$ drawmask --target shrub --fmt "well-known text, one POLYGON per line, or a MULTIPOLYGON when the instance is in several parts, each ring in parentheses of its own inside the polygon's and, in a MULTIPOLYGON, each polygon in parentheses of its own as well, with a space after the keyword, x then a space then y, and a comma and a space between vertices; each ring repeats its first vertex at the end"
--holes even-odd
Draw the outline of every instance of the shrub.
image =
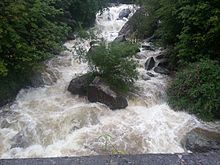
POLYGON ((132 57, 136 52, 138 48, 137 45, 132 44, 127 42, 124 42, 120 43, 112 43, 107 46, 109 47, 107 47, 103 44, 99 46, 94 48, 93 50, 88 52, 87 57, 89 64, 91 68, 94 73, 98 73, 107 83, 114 88, 115 88, 120 91, 127 92, 129 89, 134 83, 138 76, 138 73, 136 69, 137 64, 136 63, 132 58, 132 57))
POLYGON ((63 24, 52 20, 63 13, 59 10, 56 10, 52 5, 54 4, 50 1, 36 0, 32 2, 22 0, 20 1, 4 1, 0 2, 0 7, 1 11, 0 16, 0 56, 1 54, 0 63, 0 76, 5 74, 9 71, 23 71, 28 70, 34 67, 46 59, 52 56, 61 50, 61 46, 67 32, 69 29, 63 24))
POLYGON ((182 109, 186 110, 191 113, 193 113, 205 120, 220 119, 220 66, 213 61, 209 60, 202 60, 202 61, 188 65, 184 70, 178 71, 174 80, 171 84, 168 90, 168 100, 171 106, 176 109, 182 109))

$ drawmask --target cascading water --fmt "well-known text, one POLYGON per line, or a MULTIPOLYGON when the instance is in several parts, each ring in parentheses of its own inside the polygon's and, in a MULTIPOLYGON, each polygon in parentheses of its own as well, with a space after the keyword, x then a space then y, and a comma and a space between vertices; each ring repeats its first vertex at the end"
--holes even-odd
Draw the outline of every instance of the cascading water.
MULTIPOLYGON (((50 71, 46 76, 45 81, 56 82, 51 85, 46 85, 42 87, 26 89, 21 90, 13 104, 3 107, 0 111, 0 158, 19 158, 42 157, 75 156, 96 155, 100 154, 111 153, 113 149, 119 151, 129 154, 158 153, 174 153, 185 152, 180 143, 185 134, 200 123, 192 116, 183 112, 175 112, 169 107, 165 101, 165 89, 170 77, 151 72, 156 76, 146 81, 141 78, 147 73, 144 67, 144 63, 148 57, 159 55, 160 50, 154 51, 140 51, 147 57, 139 61, 139 67, 140 77, 136 84, 139 88, 138 92, 134 93, 134 97, 129 98, 129 106, 125 109, 116 111, 112 111, 102 104, 96 103, 91 104, 84 98, 72 95, 67 91, 67 87, 71 79, 87 71, 89 66, 85 63, 81 63, 74 57, 76 45, 84 47, 87 51, 89 48, 89 40, 84 40, 76 39, 65 44, 68 50, 61 53, 61 55, 50 60, 47 65, 50 71)), ((113 41, 124 24, 126 23, 127 19, 121 20, 117 19, 120 11, 125 8, 130 8, 134 13, 135 7, 131 5, 119 5, 108 9, 101 14, 97 14, 96 26, 95 27, 98 37, 102 36, 108 41, 113 41)))

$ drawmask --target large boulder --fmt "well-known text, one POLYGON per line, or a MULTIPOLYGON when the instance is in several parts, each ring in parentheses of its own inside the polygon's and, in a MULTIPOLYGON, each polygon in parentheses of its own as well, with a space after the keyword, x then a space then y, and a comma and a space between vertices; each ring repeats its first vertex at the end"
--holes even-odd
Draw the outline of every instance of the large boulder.
POLYGON ((88 73, 86 74, 81 76, 73 79, 70 83, 68 87, 68 91, 72 93, 73 94, 82 96, 86 96, 87 94, 87 90, 90 80, 91 82, 91 77, 92 77, 90 73, 88 73))
POLYGON ((192 152, 196 153, 200 153, 214 151, 220 150, 220 133, 210 130, 199 128, 195 128, 187 134, 185 138, 182 141, 182 145, 186 148, 184 149, 189 150, 192 152))
POLYGON ((128 7, 127 9, 123 9, 119 14, 119 19, 128 18, 129 14, 130 16, 131 11, 128 7))
POLYGON ((27 137, 25 137, 23 133, 19 133, 17 134, 11 139, 12 143, 11 148, 27 148, 29 146, 30 142, 27 137))
POLYGON ((125 35, 127 39, 128 38, 132 38, 130 37, 133 36, 136 31, 136 27, 139 23, 140 17, 144 16, 144 17, 148 15, 146 9, 143 7, 141 7, 141 8, 137 10, 134 14, 125 24, 122 28, 119 33, 119 35, 125 35))
POLYGON ((98 102, 102 103, 106 105, 111 109, 113 110, 126 108, 128 106, 128 102, 127 102, 126 98, 114 91, 105 83, 98 77, 97 76, 89 86, 88 89, 88 100, 91 102, 98 102))
POLYGON ((150 70, 154 67, 156 63, 153 57, 149 57, 151 58, 148 58, 145 64, 145 68, 146 70, 150 70))

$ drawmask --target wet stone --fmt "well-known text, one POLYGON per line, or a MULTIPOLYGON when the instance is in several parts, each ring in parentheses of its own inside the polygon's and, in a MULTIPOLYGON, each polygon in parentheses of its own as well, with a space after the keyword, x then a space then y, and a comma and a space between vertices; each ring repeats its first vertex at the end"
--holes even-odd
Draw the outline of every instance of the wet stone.
POLYGON ((220 150, 220 134, 219 132, 215 132, 213 131, 200 128, 196 128, 189 132, 186 136, 182 141, 182 145, 188 150, 192 151, 194 153, 200 153, 220 150))
POLYGON ((130 16, 131 10, 127 8, 128 9, 123 9, 119 14, 119 19, 128 18, 129 14, 130 16))
POLYGON ((23 133, 19 133, 16 135, 11 139, 12 143, 11 148, 19 148, 17 147, 21 148, 25 148, 29 146, 29 142, 27 138, 26 139, 23 133))
POLYGON ((128 106, 128 102, 127 102, 126 98, 119 94, 115 91, 114 91, 98 77, 96 77, 93 82, 89 85, 88 90, 88 100, 91 102, 98 102, 102 103, 106 105, 111 109, 113 110, 126 108, 128 106))
POLYGON ((153 73, 149 72, 146 73, 146 74, 151 77, 155 77, 155 75, 153 73))
POLYGON ((11 124, 6 120, 8 119, 3 119, 2 122, 0 118, 1 123, 0 124, 0 128, 9 128, 11 124))
POLYGON ((140 77, 142 77, 142 79, 146 81, 151 79, 151 77, 149 75, 145 74, 144 74, 140 77))
POLYGON ((151 58, 148 58, 145 64, 145 68, 146 70, 150 70, 154 67, 156 63, 153 57, 149 57, 151 58))
POLYGON ((169 70, 165 68, 157 66, 157 67, 154 68, 154 71, 157 73, 167 75, 169 74, 169 70))

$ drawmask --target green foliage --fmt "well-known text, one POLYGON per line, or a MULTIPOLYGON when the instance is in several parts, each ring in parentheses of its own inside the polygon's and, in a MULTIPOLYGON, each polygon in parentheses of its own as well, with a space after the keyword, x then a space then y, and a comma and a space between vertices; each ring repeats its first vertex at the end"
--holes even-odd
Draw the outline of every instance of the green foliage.
POLYGON ((64 25, 54 21, 52 21, 53 17, 62 13, 54 8, 51 1, 36 0, 31 2, 23 0, 18 1, 6 0, 0 2, 1 13, 0 16, 0 39, 1 47, 0 45, 1 63, 2 67, 5 71, 7 70, 11 71, 16 70, 25 71, 23 70, 29 69, 48 58, 52 56, 61 50, 61 44, 66 34, 67 34, 68 28, 64 25))
POLYGON ((131 24, 135 30, 135 37, 142 39, 152 36, 157 28, 158 24, 158 20, 155 12, 158 8, 159 6, 159 2, 154 0, 136 0, 136 1, 140 6, 141 4, 141 8, 134 14, 134 21, 132 17, 131 19, 132 21, 131 24))
POLYGON ((127 42, 115 43, 113 42, 106 47, 104 44, 97 47, 95 47, 90 51, 88 52, 87 57, 89 64, 93 71, 93 72, 97 73, 107 82, 113 87, 124 92, 127 92, 137 78, 138 73, 137 72, 136 68, 137 66, 136 62, 132 59, 132 57, 136 52, 138 48, 137 45, 132 44, 127 42))
MULTIPOLYGON (((219 45, 220 35, 220 4, 218 0, 209 1, 209 0, 198 1, 198 0, 193 1, 187 0, 182 1, 170 0, 159 0, 155 1, 151 0, 140 0, 147 10, 149 14, 154 16, 151 18, 161 22, 155 32, 161 39, 161 41, 165 47, 173 48, 173 53, 170 57, 173 62, 173 66, 177 63, 181 65, 191 62, 195 62, 203 58, 210 58, 214 60, 220 60, 220 49, 219 45)), ((153 26, 148 24, 150 25, 145 27, 150 30, 153 26)), ((148 22, 151 20, 149 18, 148 22)))
POLYGON ((200 62, 189 64, 184 70, 178 71, 174 80, 170 86, 167 93, 169 97, 169 103, 176 109, 181 109, 186 110, 197 115, 203 119, 210 120, 216 118, 220 119, 220 67, 217 63, 210 60, 203 60, 200 62))
POLYGON ((220 61, 220 49, 219 45, 220 33, 220 9, 219 2, 215 1, 205 1, 201 2, 185 2, 184 5, 180 7, 179 11, 178 18, 183 25, 183 27, 178 37, 179 41, 176 46, 177 54, 178 59, 180 64, 189 61, 193 61, 191 62, 197 61, 202 58, 209 58, 214 59, 220 61))
MULTIPOLYGON (((85 25, 91 24, 91 22, 94 22, 96 12, 106 4, 106 1, 96 0, 98 1, 88 0, 31 0, 33 1, 25 0, 1 0, 0 3, 0 73, 0 102, 7 100, 17 93, 20 88, 28 84, 30 77, 35 70, 41 66, 43 61, 56 55, 63 49, 62 46, 63 42, 70 31, 70 29, 78 30, 78 28, 83 29, 85 25)), ((88 36, 82 29, 79 33, 88 36)))
MULTIPOLYGON (((152 19, 159 22, 158 26, 154 30, 155 35, 157 36, 164 47, 169 49, 169 55, 170 67, 178 71, 175 79, 168 91, 169 103, 177 109, 184 109, 196 114, 204 119, 219 118, 219 102, 220 104, 219 95, 219 75, 220 49, 219 45, 220 35, 220 5, 219 0, 192 0, 156 0, 158 1, 150 0, 138 0, 147 10, 152 19), (216 64, 209 60, 204 61, 204 59, 209 59, 217 61, 216 64)), ((145 27, 150 30, 153 26, 150 24, 145 27)))
POLYGON ((69 15, 69 18, 74 20, 76 26, 80 23, 83 27, 92 25, 95 21, 97 11, 101 10, 104 7, 106 7, 108 0, 58 0, 56 6, 60 8, 61 7, 65 12, 68 17, 69 15))

